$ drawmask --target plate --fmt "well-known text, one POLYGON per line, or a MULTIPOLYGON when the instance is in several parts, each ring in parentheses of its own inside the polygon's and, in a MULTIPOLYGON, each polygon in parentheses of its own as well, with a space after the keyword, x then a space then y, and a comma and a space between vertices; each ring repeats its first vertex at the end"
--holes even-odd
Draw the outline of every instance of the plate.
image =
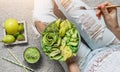
MULTIPOLYGON (((15 42, 8 44, 4 43, 4 45, 10 45, 21 44, 29 42, 28 41, 27 36, 26 23, 25 21, 18 21, 18 24, 21 24, 21 22, 24 26, 24 30, 23 35, 25 36, 25 40, 21 41, 17 41, 17 39, 15 42)), ((3 32, 4 30, 4 37, 6 34, 6 32, 4 28, 3 32)))

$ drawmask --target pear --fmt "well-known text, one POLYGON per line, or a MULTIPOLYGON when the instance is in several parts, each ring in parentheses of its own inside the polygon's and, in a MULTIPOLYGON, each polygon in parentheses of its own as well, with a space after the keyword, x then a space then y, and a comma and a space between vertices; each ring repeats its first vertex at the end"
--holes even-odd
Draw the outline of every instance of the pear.
POLYGON ((20 23, 18 27, 18 32, 22 33, 24 31, 24 27, 23 23, 20 23))
POLYGON ((25 40, 25 36, 23 34, 19 34, 17 37, 18 42, 19 41, 21 41, 25 40))
POLYGON ((6 35, 2 40, 2 42, 9 44, 15 42, 15 37, 12 35, 6 35))

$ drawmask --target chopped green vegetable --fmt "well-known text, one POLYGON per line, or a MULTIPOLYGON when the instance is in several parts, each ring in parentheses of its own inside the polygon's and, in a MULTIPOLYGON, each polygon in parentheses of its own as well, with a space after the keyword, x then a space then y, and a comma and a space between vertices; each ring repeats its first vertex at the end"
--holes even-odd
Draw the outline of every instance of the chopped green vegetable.
POLYGON ((61 43, 62 46, 66 46, 66 41, 63 39, 61 43))
POLYGON ((59 31, 58 27, 56 27, 55 22, 52 22, 52 24, 51 22, 42 34, 43 35, 50 32, 54 33, 55 31, 55 33, 59 31))
POLYGON ((66 33, 67 36, 71 36, 70 30, 69 29, 66 33))
POLYGON ((62 21, 60 25, 60 29, 63 28, 65 28, 65 24, 66 26, 65 21, 62 21))
POLYGON ((78 48, 76 47, 70 46, 71 49, 73 53, 76 53, 78 50, 78 48))
POLYGON ((75 42, 78 41, 78 38, 71 38, 70 40, 71 42, 75 42))
POLYGON ((59 28, 60 27, 61 19, 58 19, 56 22, 56 26, 59 28))
POLYGON ((60 54, 60 50, 56 48, 53 49, 55 50, 51 52, 49 56, 52 57, 56 56, 56 55, 60 54))
POLYGON ((71 23, 67 20, 65 20, 67 25, 69 29, 72 28, 71 23))
POLYGON ((42 46, 44 47, 43 50, 43 51, 47 52, 47 53, 51 51, 52 47, 50 46, 42 46))
POLYGON ((63 62, 65 61, 64 57, 62 56, 59 60, 63 62))
POLYGON ((66 31, 64 27, 62 28, 60 28, 59 33, 62 38, 65 34, 66 32, 66 31))
POLYGON ((70 42, 66 45, 77 46, 78 44, 78 42, 70 42))
POLYGON ((51 59, 58 60, 62 58, 62 55, 58 55, 54 57, 49 58, 51 59))
POLYGON ((56 43, 54 43, 53 47, 59 47, 61 43, 61 37, 59 37, 56 43))
POLYGON ((73 33, 72 38, 78 38, 78 31, 75 29, 73 29, 74 35, 73 33))
POLYGON ((44 45, 52 46, 56 41, 58 36, 57 34, 53 33, 46 33, 43 37, 42 42, 43 40, 44 45))

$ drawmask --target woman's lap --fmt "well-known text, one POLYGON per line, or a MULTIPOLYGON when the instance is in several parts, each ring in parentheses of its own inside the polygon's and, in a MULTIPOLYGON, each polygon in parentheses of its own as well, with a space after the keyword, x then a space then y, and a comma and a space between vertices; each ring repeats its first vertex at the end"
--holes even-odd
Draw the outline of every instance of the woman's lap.
MULTIPOLYGON (((90 48, 94 50, 95 49, 101 47, 107 46, 111 44, 115 44, 113 43, 115 39, 116 40, 117 40, 113 33, 108 29, 105 26, 103 19, 101 21, 97 19, 96 14, 97 13, 93 10, 82 10, 81 11, 80 6, 83 6, 89 9, 90 7, 83 2, 79 0, 72 0, 72 2, 66 9, 61 5, 59 0, 55 0, 59 8, 64 14, 68 19, 76 23, 77 26, 79 31, 80 31, 81 35, 83 38, 87 43, 90 47, 90 48)), ((116 43, 117 44, 119 41, 116 42, 116 43)))
POLYGON ((85 68, 86 70, 87 68, 88 67, 92 64, 94 59, 96 60, 96 59, 101 57, 106 54, 112 54, 112 52, 120 51, 120 44, 115 44, 117 45, 112 45, 105 47, 100 48, 90 52, 90 53, 86 58, 86 59, 80 66, 80 67, 82 71, 83 72, 84 72, 85 68))
MULTIPOLYGON (((62 14, 66 14, 65 16, 70 20, 76 23, 77 25, 78 30, 80 31, 81 35, 88 44, 91 47, 89 48, 82 43, 81 44, 81 45, 78 52, 79 57, 80 61, 78 63, 81 67, 83 70, 84 68, 92 57, 93 57, 98 53, 101 51, 105 50, 105 48, 99 48, 102 47, 109 46, 111 44, 117 44, 119 42, 112 33, 112 32, 109 31, 105 26, 103 20, 101 21, 98 20, 96 16, 95 18, 95 11, 88 11, 90 12, 83 10, 82 10, 77 9, 81 6, 85 6, 87 8, 91 8, 85 4, 81 1, 77 0, 73 0, 75 1, 70 5, 72 6, 68 6, 68 8, 63 10, 62 11, 60 7, 59 9, 63 12, 66 12, 62 14), (91 53, 91 49, 95 51, 93 51, 91 53), (102 23, 102 25, 100 24, 98 23, 102 23), (73 6, 74 5, 76 6, 73 6), (95 33, 96 32, 98 33, 95 33)), ((34 11, 34 18, 41 21, 49 23, 57 19, 57 18, 53 13, 49 12, 51 10, 46 10, 46 9, 50 8, 49 9, 53 8, 51 6, 46 8, 44 8, 39 9, 39 6, 42 6, 37 2, 40 2, 40 0, 37 0, 36 0, 34 6, 35 4, 34 11), (44 12, 46 13, 41 12, 41 10, 45 10, 44 12)), ((48 2, 45 4, 50 3, 48 2)), ((51 4, 47 5, 49 6, 51 4)), ((42 0, 41 1, 44 2, 42 0)), ((47 1, 49 0, 45 0, 47 1)), ((43 6, 44 7, 44 4, 43 6)), ((58 6, 59 8, 59 5, 58 6)))

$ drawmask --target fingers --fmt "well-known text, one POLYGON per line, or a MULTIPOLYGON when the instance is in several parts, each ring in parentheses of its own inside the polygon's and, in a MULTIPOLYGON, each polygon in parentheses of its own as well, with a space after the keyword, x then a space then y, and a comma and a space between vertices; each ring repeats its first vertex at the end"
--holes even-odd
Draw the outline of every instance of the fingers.
POLYGON ((112 4, 108 2, 104 2, 103 5, 102 3, 100 7, 103 14, 105 16, 109 14, 108 9, 105 7, 110 5, 112 4))
POLYGON ((97 19, 101 19, 101 10, 98 10, 96 14, 96 16, 99 18, 97 19))
POLYGON ((101 5, 101 9, 103 16, 107 16, 109 13, 106 7, 104 6, 106 5, 101 5))
POLYGON ((102 19, 101 18, 102 13, 100 9, 101 7, 101 5, 98 5, 98 9, 96 15, 98 18, 98 19, 102 19))
POLYGON ((102 14, 104 14, 102 15, 106 17, 109 13, 109 10, 105 7, 111 5, 111 3, 107 2, 105 2, 99 5, 98 6, 98 10, 96 14, 96 15, 98 18, 99 19, 100 19, 102 14))

